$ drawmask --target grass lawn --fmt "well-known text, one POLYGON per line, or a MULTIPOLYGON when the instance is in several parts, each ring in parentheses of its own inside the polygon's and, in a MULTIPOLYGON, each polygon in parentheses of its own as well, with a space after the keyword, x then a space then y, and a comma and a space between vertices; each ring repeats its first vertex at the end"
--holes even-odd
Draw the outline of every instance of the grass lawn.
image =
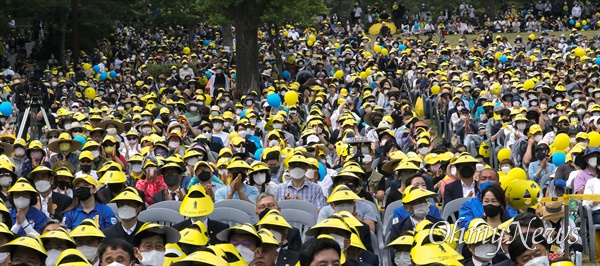
MULTIPOLYGON (((525 41, 531 33, 527 32, 522 32, 518 33, 493 33, 494 38, 498 35, 505 37, 512 43, 518 34, 525 41)), ((456 34, 454 35, 446 35, 445 37, 452 47, 457 46, 458 42, 462 35, 456 34)), ((593 31, 590 30, 586 31, 579 31, 578 34, 585 36, 589 39, 599 34, 600 34, 600 30, 595 30, 593 31)), ((547 32, 551 38, 552 36, 559 37, 563 34, 568 37, 571 32, 569 31, 559 31, 555 32, 547 32)), ((477 38, 479 34, 468 34, 470 35, 465 35, 467 39, 467 44, 471 45, 472 40, 477 38)), ((437 44, 441 38, 438 36, 434 36, 433 39, 437 44)), ((374 40, 377 36, 375 35, 369 35, 370 40, 374 40)), ((404 38, 404 35, 397 34, 399 35, 394 35, 394 40, 396 37, 400 37, 404 38)), ((535 35, 537 36, 541 36, 541 32, 536 32, 535 35)), ((427 36, 421 36, 422 39, 427 39, 427 36)))

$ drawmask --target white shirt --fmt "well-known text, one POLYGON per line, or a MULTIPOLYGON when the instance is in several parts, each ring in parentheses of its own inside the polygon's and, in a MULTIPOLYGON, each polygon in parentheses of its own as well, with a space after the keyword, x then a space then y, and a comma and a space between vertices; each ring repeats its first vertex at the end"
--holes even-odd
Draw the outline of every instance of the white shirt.
POLYGON ((127 235, 131 235, 134 231, 136 227, 137 223, 132 226, 132 227, 128 229, 124 227, 122 223, 121 224, 121 225, 123 229, 127 235))
MULTIPOLYGON (((591 178, 586 182, 584 190, 584 194, 600 194, 600 179, 596 178, 591 178)), ((584 206, 591 206, 593 211, 599 210, 600 208, 600 204, 597 202, 586 200, 584 200, 583 203, 584 206)))
POLYGON ((62 191, 64 190, 59 190, 58 188, 53 190, 54 192, 69 196, 69 197, 73 198, 73 190, 69 188, 66 189, 68 190, 62 191))
POLYGON ((222 142, 226 148, 229 142, 229 134, 223 131, 221 131, 218 133, 214 133, 214 130, 212 136, 213 136, 221 138, 222 142))
POLYGON ((461 188, 462 186, 463 197, 467 197, 468 196, 471 191, 472 193, 471 197, 475 196, 475 182, 472 183, 471 186, 467 186, 461 179, 461 188))
POLYGON ((51 197, 52 193, 50 192, 46 198, 43 198, 41 194, 40 193, 39 197, 41 209, 42 212, 48 217, 50 217, 48 210, 48 201, 51 197))
MULTIPOLYGON (((485 263, 479 261, 474 258, 472 258, 473 265, 476 266, 480 266, 484 264, 485 263)), ((488 263, 485 265, 491 265, 491 261, 489 262, 484 262, 486 263, 488 263)))

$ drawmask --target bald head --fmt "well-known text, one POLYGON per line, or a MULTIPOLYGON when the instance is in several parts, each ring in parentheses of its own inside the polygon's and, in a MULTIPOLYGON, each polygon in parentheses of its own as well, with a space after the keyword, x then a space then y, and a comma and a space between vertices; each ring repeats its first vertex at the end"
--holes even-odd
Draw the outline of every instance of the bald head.
POLYGON ((497 172, 495 170, 491 169, 485 169, 480 173, 479 180, 479 184, 481 184, 489 181, 494 183, 499 184, 499 176, 497 172))

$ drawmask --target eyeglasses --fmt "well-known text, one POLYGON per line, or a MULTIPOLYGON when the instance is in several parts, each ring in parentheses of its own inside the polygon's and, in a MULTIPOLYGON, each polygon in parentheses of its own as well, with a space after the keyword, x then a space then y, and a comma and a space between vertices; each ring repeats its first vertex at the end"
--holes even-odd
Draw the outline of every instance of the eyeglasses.
POLYGON ((13 175, 12 174, 8 172, 2 172, 4 173, 0 173, 0 177, 9 176, 13 175))
POLYGON ((85 164, 92 163, 92 160, 87 159, 86 159, 79 160, 79 163, 84 163, 85 164))
POLYGON ((127 137, 127 140, 135 140, 138 138, 136 137, 127 137))
POLYGON ((240 243, 239 241, 235 240, 231 240, 230 243, 235 246, 237 246, 241 244, 242 246, 249 247, 252 245, 251 241, 247 240, 240 241, 242 242, 240 243))
POLYGON ((258 210, 261 211, 267 208, 272 209, 276 209, 277 207, 278 206, 274 203, 270 203, 265 205, 263 205, 265 204, 261 205, 258 206, 258 210))
POLYGON ((206 130, 202 131, 202 133, 212 133, 212 131, 210 130, 206 130))

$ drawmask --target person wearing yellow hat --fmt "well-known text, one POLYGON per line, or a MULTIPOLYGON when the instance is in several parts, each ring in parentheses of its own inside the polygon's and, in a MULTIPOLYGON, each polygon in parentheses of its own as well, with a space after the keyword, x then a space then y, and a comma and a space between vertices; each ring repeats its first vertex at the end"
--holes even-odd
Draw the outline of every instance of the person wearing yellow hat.
POLYGON ((300 252, 299 265, 302 266, 327 265, 342 265, 344 261, 342 259, 344 255, 340 247, 336 241, 330 237, 320 237, 311 239, 306 242, 302 247, 300 252))
POLYGON ((231 227, 217 234, 217 238, 221 241, 233 244, 246 263, 250 263, 254 258, 258 248, 262 245, 262 238, 258 234, 255 228, 250 223, 246 223, 231 227))
POLYGON ((454 199, 466 197, 472 197, 476 195, 479 191, 479 187, 477 183, 473 177, 475 173, 476 169, 476 164, 480 162, 467 153, 462 153, 452 164, 455 168, 457 172, 458 179, 453 182, 446 185, 444 191, 443 202, 443 206, 454 199))
MULTIPOLYGON (((34 168, 41 164, 45 165, 45 166, 50 168, 51 166, 49 162, 49 158, 45 158, 46 154, 46 150, 44 149, 41 141, 37 140, 32 140, 28 145, 26 151, 26 155, 28 159, 24 164, 23 163, 21 176, 28 176, 29 172, 34 168)), ((2 183, 0 180, 0 185, 2 183)))
POLYGON ((68 234, 64 228, 60 228, 56 230, 50 231, 45 233, 40 236, 41 241, 44 247, 47 252, 46 265, 55 265, 61 254, 64 250, 69 249, 76 249, 76 244, 72 238, 68 234))
POLYGON ((0 252, 6 254, 10 254, 10 265, 26 265, 39 266, 44 265, 47 257, 46 251, 42 245, 41 241, 34 235, 28 235, 16 238, 13 240, 0 247, 0 252))
POLYGON ((118 210, 116 215, 120 220, 119 222, 112 226, 103 230, 103 232, 106 236, 105 241, 116 238, 123 239, 133 246, 133 237, 141 227, 143 223, 137 219, 138 214, 144 209, 145 205, 137 190, 132 187, 127 187, 119 194, 110 201, 115 202, 117 205, 118 210))
POLYGON ((228 185, 219 189, 215 193, 215 202, 228 199, 239 199, 254 203, 258 197, 259 191, 257 187, 243 183, 246 179, 248 175, 248 171, 252 169, 245 161, 237 157, 231 161, 227 167, 230 173, 231 180, 228 185))
POLYGON ((133 245, 122 239, 116 238, 107 238, 102 244, 98 252, 101 261, 103 266, 114 265, 118 264, 126 266, 133 265, 135 262, 135 260, 133 245))
POLYGON ((112 210, 105 204, 101 198, 96 195, 98 183, 96 181, 92 176, 86 175, 77 177, 72 181, 75 188, 75 197, 72 205, 67 208, 64 212, 65 226, 71 230, 80 224, 84 219, 98 217, 99 226, 101 230, 109 227, 117 223, 117 220, 112 210))
POLYGON ((410 213, 410 216, 395 224, 391 228, 390 239, 395 239, 403 233, 409 230, 414 230, 416 224, 425 220, 435 223, 442 220, 440 218, 429 215, 429 204, 426 199, 435 197, 435 193, 419 187, 411 186, 405 187, 404 196, 402 200, 406 210, 410 213))
POLYGON ((144 223, 135 235, 133 239, 134 243, 134 255, 138 260, 142 266, 149 265, 162 265, 164 260, 165 246, 169 243, 177 243, 181 238, 180 234, 174 228, 154 223, 144 223))
POLYGON ((15 183, 8 191, 8 201, 13 207, 10 211, 10 213, 13 225, 11 231, 16 235, 22 236, 28 233, 40 233, 43 226, 49 218, 43 212, 34 207, 38 203, 39 193, 32 187, 27 179, 23 178, 19 178, 15 183))
POLYGON ((20 138, 19 139, 15 139, 13 143, 14 150, 13 151, 13 155, 10 159, 15 165, 15 174, 17 174, 17 176, 21 176, 23 166, 26 161, 26 142, 24 139, 20 138))
POLYGON ((78 165, 78 157, 76 153, 82 145, 81 142, 72 139, 68 133, 61 133, 58 139, 48 145, 48 149, 56 154, 50 157, 50 164, 53 165, 58 161, 65 161, 69 162, 72 166, 78 165))
POLYGON ((173 162, 168 162, 160 167, 159 172, 163 177, 164 182, 166 185, 165 189, 160 190, 152 196, 152 200, 153 204, 167 200, 175 200, 179 201, 183 200, 186 192, 184 187, 182 186, 182 182, 183 178, 182 174, 184 171, 180 164, 173 162))
POLYGON ((300 153, 296 153, 291 156, 287 163, 288 167, 288 171, 291 177, 288 181, 278 185, 275 195, 279 201, 289 199, 296 199, 305 201, 313 204, 319 210, 326 206, 325 199, 322 189, 319 185, 311 181, 307 180, 305 176, 306 170, 309 166, 305 156, 300 153))
POLYGON ((63 211, 72 204, 72 198, 52 190, 52 185, 55 184, 55 180, 54 171, 45 166, 41 165, 32 170, 27 177, 30 182, 34 184, 36 189, 39 193, 39 205, 42 211, 51 218, 56 220, 61 221, 63 217, 63 211))

